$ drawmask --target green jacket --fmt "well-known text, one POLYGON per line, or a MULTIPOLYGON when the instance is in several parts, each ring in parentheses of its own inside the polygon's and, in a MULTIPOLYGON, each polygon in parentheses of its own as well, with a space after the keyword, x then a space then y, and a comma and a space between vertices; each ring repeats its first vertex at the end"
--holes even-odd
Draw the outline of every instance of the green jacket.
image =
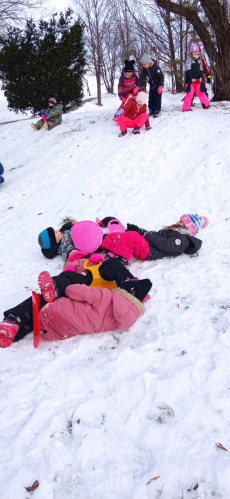
POLYGON ((62 120, 62 105, 60 104, 55 105, 57 106, 53 106, 53 108, 48 108, 45 112, 49 114, 49 118, 47 119, 48 123, 51 123, 55 125, 61 124, 62 120))

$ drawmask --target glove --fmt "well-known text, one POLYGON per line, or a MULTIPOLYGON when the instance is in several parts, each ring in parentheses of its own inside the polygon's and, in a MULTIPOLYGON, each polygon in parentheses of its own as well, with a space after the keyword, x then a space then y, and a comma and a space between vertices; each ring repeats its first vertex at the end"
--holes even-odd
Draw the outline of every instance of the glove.
POLYGON ((161 86, 159 87, 158 87, 157 91, 159 95, 161 94, 164 88, 165 87, 161 86))
POLYGON ((124 103, 126 99, 127 98, 122 97, 120 100, 123 102, 121 103, 124 103))
POLYGON ((124 111, 124 109, 122 108, 120 109, 116 112, 116 117, 119 117, 123 115, 124 111))
POLYGON ((101 255, 97 254, 92 254, 89 259, 90 262, 95 264, 99 264, 100 261, 103 261, 103 257, 101 255))
POLYGON ((208 84, 211 84, 211 75, 210 74, 206 76, 206 80, 208 84))
POLYGON ((45 113, 45 117, 48 118, 49 118, 49 114, 47 113, 45 113))
POLYGON ((139 228, 137 225, 127 223, 127 231, 130 231, 139 232, 140 229, 139 228))
POLYGON ((45 114, 45 110, 44 109, 40 111, 41 116, 43 114, 45 114))
POLYGON ((147 131, 153 129, 151 128, 153 127, 149 126, 145 128, 146 130, 147 131))
POLYGON ((133 95, 136 96, 138 93, 140 89, 139 87, 134 87, 133 91, 133 95))

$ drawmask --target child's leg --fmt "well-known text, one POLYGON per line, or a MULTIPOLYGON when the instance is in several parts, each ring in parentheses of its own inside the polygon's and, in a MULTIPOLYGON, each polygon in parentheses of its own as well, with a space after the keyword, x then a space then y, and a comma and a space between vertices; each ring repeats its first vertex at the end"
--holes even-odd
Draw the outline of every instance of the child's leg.
MULTIPOLYGON (((8 310, 4 312, 4 319, 14 323, 19 326, 17 334, 14 337, 14 341, 18 341, 29 333, 33 331, 33 324, 32 301, 32 296, 15 307, 8 310)), ((41 296, 42 307, 45 303, 41 296)))
POLYGON ((153 112, 157 111, 161 111, 161 104, 162 98, 162 94, 158 94, 157 90, 154 87, 153 92, 153 112))
POLYGON ((195 91, 198 98, 199 97, 201 104, 204 104, 206 108, 207 107, 211 104, 210 103, 209 100, 206 94, 200 90, 200 85, 201 85, 199 82, 197 85, 196 83, 196 87, 195 91))
POLYGON ((186 93, 185 99, 183 105, 182 111, 189 111, 191 107, 191 103, 194 95, 194 85, 192 82, 190 92, 186 93))
POLYGON ((37 130, 39 130, 43 127, 44 123, 43 119, 38 120, 35 124, 35 128, 36 126, 37 130))
POLYGON ((125 117, 127 116, 122 116, 120 117, 119 117, 118 121, 120 128, 121 132, 123 132, 128 128, 134 128, 135 124, 134 123, 135 120, 130 120, 132 119, 125 117))
POLYGON ((111 281, 115 281, 118 287, 120 286, 121 282, 122 282, 128 278, 130 279, 134 279, 134 277, 129 271, 122 263, 119 259, 115 258, 110 258, 112 259, 107 260, 104 262, 102 264, 99 268, 99 272, 101 276, 104 280, 111 281))
POLYGON ((51 302, 60 297, 65 295, 65 290, 67 286, 74 284, 84 284, 88 286, 92 283, 92 276, 90 272, 86 276, 79 274, 72 270, 65 270, 60 274, 52 278, 48 272, 44 271, 39 274, 38 281, 39 286, 42 292, 43 297, 46 302, 51 302))
POLYGON ((147 113, 143 113, 140 115, 134 120, 133 121, 134 126, 139 126, 137 127, 142 128, 145 123, 146 122, 148 118, 148 114, 147 113))

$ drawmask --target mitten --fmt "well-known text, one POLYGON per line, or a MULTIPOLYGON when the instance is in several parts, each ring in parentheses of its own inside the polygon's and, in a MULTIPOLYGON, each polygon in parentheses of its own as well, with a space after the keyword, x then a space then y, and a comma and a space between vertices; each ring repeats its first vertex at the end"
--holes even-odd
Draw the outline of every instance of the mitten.
POLYGON ((132 231, 139 232, 140 228, 139 230, 139 227, 133 224, 131 224, 127 223, 127 231, 132 231))
POLYGON ((45 110, 43 108, 40 112, 40 114, 45 114, 45 110))
POLYGON ((116 112, 116 117, 119 117, 123 115, 124 111, 124 109, 122 108, 120 109, 116 112))
POLYGON ((146 127, 146 131, 153 129, 151 128, 153 127, 150 126, 146 127))
POLYGON ((49 118, 49 114, 47 113, 45 113, 45 117, 48 118, 49 118))
POLYGON ((133 95, 136 96, 138 93, 140 89, 139 87, 134 87, 133 91, 133 95))
POLYGON ((158 87, 157 91, 159 95, 161 94, 164 88, 165 87, 161 86, 159 87, 158 87))
POLYGON ((89 259, 90 262, 95 264, 99 264, 100 261, 103 261, 103 257, 101 255, 97 254, 92 254, 89 259))

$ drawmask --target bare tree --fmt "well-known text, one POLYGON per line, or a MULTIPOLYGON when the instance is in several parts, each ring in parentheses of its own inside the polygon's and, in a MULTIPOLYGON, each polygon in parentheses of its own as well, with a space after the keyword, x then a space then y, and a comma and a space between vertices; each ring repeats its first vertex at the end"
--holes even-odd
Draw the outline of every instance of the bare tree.
POLYGON ((8 26, 23 24, 28 16, 28 12, 30 12, 30 17, 32 12, 39 9, 44 5, 45 1, 43 0, 0 0, 0 43, 1 43, 7 30, 8 26))

